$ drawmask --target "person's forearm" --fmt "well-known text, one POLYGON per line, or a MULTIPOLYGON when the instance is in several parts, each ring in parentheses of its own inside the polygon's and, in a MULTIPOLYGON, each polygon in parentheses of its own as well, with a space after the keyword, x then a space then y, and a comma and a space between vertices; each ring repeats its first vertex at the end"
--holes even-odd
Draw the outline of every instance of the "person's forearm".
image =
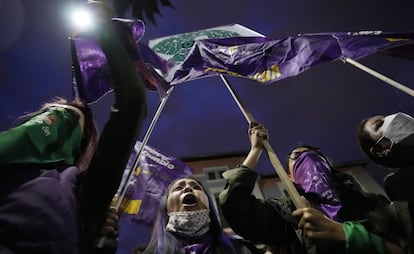
POLYGON ((139 132, 146 114, 146 91, 143 83, 136 71, 133 62, 118 38, 114 36, 115 32, 110 24, 104 24, 99 27, 101 29, 98 40, 102 49, 106 56, 110 70, 114 88, 115 99, 115 103, 112 107, 110 117, 101 133, 99 143, 93 158, 89 166, 87 174, 83 176, 80 188, 80 195, 85 221, 89 221, 85 227, 91 240, 95 238, 98 231, 105 219, 107 209, 121 181, 123 172, 128 161, 131 152, 138 137, 139 132))
POLYGON ((253 170, 254 169, 255 169, 257 162, 259 159, 263 151, 262 149, 253 147, 255 148, 252 148, 245 159, 242 164, 243 166, 253 170))
POLYGON ((127 114, 132 117, 131 113, 136 113, 133 115, 138 115, 141 117, 145 117, 146 113, 146 93, 145 86, 141 78, 138 74, 133 62, 125 47, 120 40, 118 32, 119 28, 113 24, 103 24, 99 27, 101 31, 99 34, 99 43, 107 59, 114 87, 115 101, 114 107, 121 112, 117 113, 127 114))
POLYGON ((138 74, 130 57, 122 44, 117 37, 114 37, 115 31, 113 26, 109 24, 104 24, 99 27, 100 31, 99 42, 101 47, 107 58, 113 82, 115 98, 115 103, 111 109, 111 114, 102 131, 96 152, 88 170, 88 174, 86 183, 91 182, 94 188, 87 193, 93 193, 97 196, 92 200, 103 199, 107 202, 100 202, 104 211, 108 207, 114 193, 118 187, 122 174, 134 145, 137 139, 142 123, 146 115, 146 93, 144 85, 138 74))

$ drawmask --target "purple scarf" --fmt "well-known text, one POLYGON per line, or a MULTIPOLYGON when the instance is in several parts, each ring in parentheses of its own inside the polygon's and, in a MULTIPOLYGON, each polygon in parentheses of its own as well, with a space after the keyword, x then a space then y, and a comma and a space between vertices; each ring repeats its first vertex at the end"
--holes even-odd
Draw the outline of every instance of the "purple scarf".
POLYGON ((340 197, 333 181, 330 167, 326 160, 320 156, 312 152, 304 152, 296 159, 294 166, 294 177, 295 183, 302 187, 305 193, 312 193, 317 194, 321 201, 318 201, 319 209, 323 212, 330 218, 336 221, 341 221, 338 217, 337 213, 342 208, 340 197))

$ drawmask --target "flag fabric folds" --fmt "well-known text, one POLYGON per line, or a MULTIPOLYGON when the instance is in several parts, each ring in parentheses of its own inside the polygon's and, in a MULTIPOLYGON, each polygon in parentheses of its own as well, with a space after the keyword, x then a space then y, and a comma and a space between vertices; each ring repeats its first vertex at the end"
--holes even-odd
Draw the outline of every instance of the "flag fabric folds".
MULTIPOLYGON (((372 31, 301 34, 280 39, 270 39, 253 30, 238 24, 215 27, 188 33, 178 34, 150 40, 147 44, 139 42, 145 30, 144 25, 141 21, 120 19, 113 19, 117 32, 133 60, 138 71, 149 89, 158 91, 161 97, 165 96, 170 86, 201 78, 224 74, 254 80, 267 85, 283 79, 297 75, 310 68, 320 64, 348 58, 355 60, 377 53, 381 53, 413 60, 414 33, 372 31)), ((112 91, 110 75, 105 57, 97 42, 87 37, 80 36, 72 38, 72 45, 74 68, 74 92, 89 103, 96 101, 106 93, 112 91)))
MULTIPOLYGON (((132 178, 128 184, 125 195, 120 207, 121 217, 132 222, 152 226, 159 207, 160 201, 170 183, 174 180, 178 178, 190 176, 193 174, 193 169, 180 160, 171 156, 165 155, 156 149, 146 145, 142 151, 138 162, 138 166, 134 169, 132 178)), ((141 146, 141 142, 137 141, 128 163, 125 172, 129 172, 132 167, 138 152, 141 146)), ((123 182, 126 181, 125 176, 123 182)))
MULTIPOLYGON (((376 53, 394 55, 390 52, 400 52, 399 57, 404 57, 404 55, 413 55, 412 51, 405 47, 410 46, 411 48, 414 44, 414 33, 412 32, 401 33, 395 32, 371 31, 361 31, 357 32, 350 32, 330 33, 337 41, 341 51, 342 57, 345 57, 357 60, 376 53)), ((320 33, 318 34, 309 34, 312 35, 329 35, 329 33, 320 33)))
POLYGON ((202 40, 195 42, 192 50, 189 55, 183 63, 181 69, 176 72, 171 84, 181 83, 203 77, 208 76, 223 74, 251 79, 264 83, 270 83, 290 76, 294 76, 313 66, 321 63, 335 60, 340 57, 341 51, 336 41, 332 36, 319 35, 306 37, 305 36, 291 37, 279 40, 272 40, 260 37, 239 37, 220 39, 202 40))
MULTIPOLYGON (((148 47, 162 59, 170 64, 167 68, 167 72, 162 73, 162 76, 169 82, 171 82, 175 72, 180 69, 183 62, 187 57, 193 46, 196 41, 205 39, 237 37, 241 36, 248 37, 260 37, 262 35, 255 31, 239 24, 230 24, 191 32, 152 39, 148 43, 148 47)), ((176 82, 172 82, 172 84, 177 84, 176 82)))
POLYGON ((148 45, 161 59, 176 63, 162 76, 173 85, 201 78, 223 74, 255 80, 265 84, 269 84, 285 78, 295 76, 308 69, 319 64, 350 58, 356 60, 377 53, 387 54, 410 59, 414 59, 412 50, 414 43, 414 33, 401 33, 374 31, 319 33, 302 34, 279 39, 269 39, 252 30, 237 24, 235 25, 208 29, 191 33, 179 34, 151 40, 148 45), (222 32, 208 33, 215 30, 222 32), (237 29, 229 30, 237 25, 237 29))
MULTIPOLYGON (((73 68, 73 75, 74 83, 73 90, 76 98, 80 98, 84 100, 88 103, 92 103, 98 100, 106 94, 113 90, 110 71, 108 66, 106 57, 97 41, 88 34, 79 34, 71 38, 71 44, 73 68)), ((127 19, 113 18, 111 23, 114 28, 115 32, 114 36, 118 36, 133 61, 138 72, 146 85, 147 89, 157 91, 161 97, 165 96, 166 92, 169 88, 169 84, 154 70, 152 66, 144 62, 140 51, 142 47, 138 47, 138 42, 143 36, 145 29, 143 22, 139 20, 131 20, 127 19)), ((144 54, 149 54, 146 57, 151 59, 151 62, 159 64, 163 60, 155 60, 158 56, 153 53, 149 52, 144 48, 144 54)))

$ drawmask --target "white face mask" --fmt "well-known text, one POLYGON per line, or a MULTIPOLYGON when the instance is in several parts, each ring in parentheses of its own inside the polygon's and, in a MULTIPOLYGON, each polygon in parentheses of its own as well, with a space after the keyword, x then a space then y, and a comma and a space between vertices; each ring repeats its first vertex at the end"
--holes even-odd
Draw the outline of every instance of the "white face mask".
POLYGON ((414 118, 404 113, 399 112, 395 114, 389 115, 384 118, 384 122, 382 128, 383 136, 391 140, 392 143, 396 144, 400 142, 400 141, 414 133, 414 118))
POLYGON ((172 212, 168 213, 169 219, 168 223, 166 226, 166 230, 170 232, 178 233, 181 235, 189 237, 196 237, 204 235, 209 229, 210 224, 209 209, 204 209, 203 210, 180 212, 172 212))

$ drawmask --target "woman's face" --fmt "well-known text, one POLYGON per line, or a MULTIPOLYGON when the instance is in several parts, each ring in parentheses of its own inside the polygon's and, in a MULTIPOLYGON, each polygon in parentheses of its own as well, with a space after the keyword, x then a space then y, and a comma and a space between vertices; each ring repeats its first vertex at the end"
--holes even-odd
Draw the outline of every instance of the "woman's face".
POLYGON ((167 212, 179 212, 200 210, 205 209, 209 209, 209 204, 207 196, 203 188, 196 180, 189 178, 185 178, 176 181, 171 187, 168 194, 167 203, 167 212))
POLYGON ((376 141, 381 138, 383 134, 382 129, 382 128, 384 121, 384 116, 382 115, 378 115, 376 116, 370 117, 365 124, 363 128, 364 128, 365 132, 375 141, 376 141))
POLYGON ((288 166, 290 174, 290 176, 289 174, 291 180, 294 181, 294 165, 296 160, 300 155, 301 154, 306 151, 311 150, 307 147, 298 147, 291 151, 291 153, 289 153, 288 160, 288 166))

